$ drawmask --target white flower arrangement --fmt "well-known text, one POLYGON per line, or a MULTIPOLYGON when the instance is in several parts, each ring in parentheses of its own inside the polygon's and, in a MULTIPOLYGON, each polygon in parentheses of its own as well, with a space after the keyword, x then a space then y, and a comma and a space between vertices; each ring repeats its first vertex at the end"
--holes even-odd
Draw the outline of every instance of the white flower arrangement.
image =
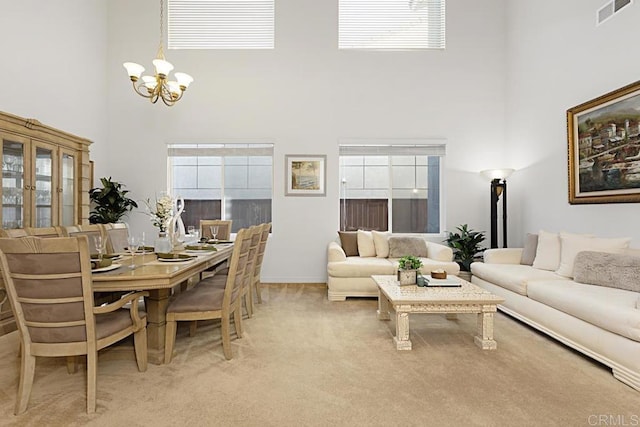
POLYGON ((147 208, 147 212, 153 225, 159 228, 159 232, 165 232, 173 215, 173 209, 174 199, 169 195, 164 195, 156 199, 155 210, 152 209, 150 200, 148 198, 145 202, 147 208))

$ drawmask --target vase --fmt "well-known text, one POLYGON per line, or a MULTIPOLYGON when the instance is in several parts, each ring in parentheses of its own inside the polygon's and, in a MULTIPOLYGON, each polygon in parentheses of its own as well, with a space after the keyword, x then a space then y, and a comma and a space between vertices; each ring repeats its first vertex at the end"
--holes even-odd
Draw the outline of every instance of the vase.
POLYGON ((416 284, 417 274, 417 270, 404 270, 400 269, 397 276, 399 281, 400 285, 414 285, 416 284))
POLYGON ((158 236, 154 243, 154 252, 159 253, 168 253, 172 252, 173 246, 166 232, 160 231, 158 236))

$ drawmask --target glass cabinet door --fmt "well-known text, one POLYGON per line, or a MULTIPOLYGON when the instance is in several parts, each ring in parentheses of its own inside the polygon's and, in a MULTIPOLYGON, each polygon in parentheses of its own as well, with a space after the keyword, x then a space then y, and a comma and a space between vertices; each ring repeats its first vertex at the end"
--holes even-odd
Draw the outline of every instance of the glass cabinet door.
POLYGON ((25 180, 25 150, 26 142, 9 138, 2 138, 2 228, 22 228, 25 224, 24 194, 29 187, 25 180))
POLYGON ((52 226, 54 222, 53 215, 54 210, 53 201, 54 182, 53 181, 53 172, 54 150, 45 146, 36 146, 35 149, 34 181, 35 185, 31 185, 32 195, 32 200, 35 206, 34 213, 34 218, 32 221, 34 227, 47 227, 52 226))
POLYGON ((63 151, 61 154, 60 166, 61 172, 60 180, 61 179, 59 191, 60 195, 59 204, 60 202, 60 225, 70 225, 77 224, 76 217, 76 176, 76 160, 74 155, 63 151))

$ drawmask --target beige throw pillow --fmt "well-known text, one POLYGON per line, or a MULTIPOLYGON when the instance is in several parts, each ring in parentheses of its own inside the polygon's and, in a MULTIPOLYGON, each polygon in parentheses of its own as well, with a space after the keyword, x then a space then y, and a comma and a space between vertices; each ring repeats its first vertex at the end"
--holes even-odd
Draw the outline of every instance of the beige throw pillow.
POLYGON ((541 230, 538 234, 538 244, 536 250, 536 255, 532 265, 535 268, 545 270, 554 271, 558 269, 560 261, 560 243, 559 234, 541 230))
POLYGON ((579 235, 561 232, 560 234, 561 248, 560 263, 556 273, 565 277, 573 278, 574 274, 574 262, 578 252, 586 251, 590 251, 612 253, 620 252, 629 246, 631 238, 598 238, 586 235, 579 235))
POLYGON ((377 258, 387 258, 389 255, 389 244, 388 240, 391 233, 387 231, 383 232, 372 230, 372 235, 374 243, 377 258))
POLYGON ((370 231, 357 230, 357 238, 359 257, 376 257, 376 252, 372 234, 370 231))
POLYGON ((389 258, 399 258, 403 256, 409 255, 427 258, 427 248, 426 241, 420 237, 411 237, 389 236, 389 258))
POLYGON ((527 233, 524 244, 522 253, 521 258, 520 264, 532 266, 535 258, 538 242, 538 234, 527 233))

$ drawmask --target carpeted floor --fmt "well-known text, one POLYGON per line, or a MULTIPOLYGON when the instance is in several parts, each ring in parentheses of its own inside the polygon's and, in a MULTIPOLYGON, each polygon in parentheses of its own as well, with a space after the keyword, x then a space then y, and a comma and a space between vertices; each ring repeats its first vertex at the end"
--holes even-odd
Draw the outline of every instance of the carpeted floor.
POLYGON ((38 359, 33 390, 27 412, 19 417, 13 415, 19 366, 17 333, 0 337, 0 425, 37 426, 169 426, 174 425, 203 426, 557 426, 636 425, 640 422, 640 393, 613 378, 609 370, 504 315, 497 314, 495 328, 498 351, 482 351, 472 343, 477 321, 472 314, 448 321, 442 315, 414 315, 411 319, 412 351, 397 352, 392 341, 394 322, 376 320, 376 299, 349 299, 345 302, 329 302, 326 297, 326 287, 317 285, 266 285, 264 299, 252 319, 245 319, 245 338, 233 341, 234 360, 226 361, 222 353, 219 322, 200 323, 196 337, 189 338, 186 323, 179 328, 174 359, 170 365, 150 365, 146 373, 138 373, 130 348, 122 346, 99 355, 97 414, 86 415, 84 364, 76 375, 67 374, 64 359, 38 359))

